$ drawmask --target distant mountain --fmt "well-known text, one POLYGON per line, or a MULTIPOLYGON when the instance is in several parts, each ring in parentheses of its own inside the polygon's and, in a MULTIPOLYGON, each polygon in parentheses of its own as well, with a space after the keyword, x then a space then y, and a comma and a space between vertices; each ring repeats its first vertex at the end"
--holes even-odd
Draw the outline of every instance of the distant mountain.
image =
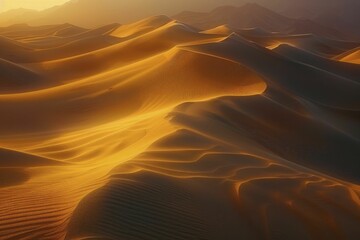
MULTIPOLYGON (((7 12, 0 14, 0 25, 4 26, 12 24, 25 23, 32 25, 47 25, 69 23, 83 27, 94 27, 111 23, 118 22, 122 19, 123 12, 118 9, 121 9, 115 1, 111 0, 72 0, 62 5, 53 7, 42 11, 36 12, 35 11, 25 15, 18 17, 20 15, 10 14, 7 12), (1 16, 5 15, 5 17, 1 16)), ((20 12, 23 10, 12 10, 15 12, 20 12)))
POLYGON ((219 7, 207 13, 205 12, 201 12, 185 11, 172 17, 178 20, 192 25, 201 29, 208 29, 216 27, 225 24, 237 28, 249 28, 256 27, 263 28, 267 30, 274 31, 283 30, 287 28, 289 19, 256 4, 247 4, 241 7, 225 6, 219 7))
POLYGON ((346 4, 347 1, 344 1, 344 3, 332 8, 328 8, 322 11, 319 10, 320 14, 313 18, 315 21, 327 26, 337 29, 342 29, 342 31, 351 34, 360 39, 360 1, 352 1, 351 4, 346 4))
POLYGON ((12 24, 23 23, 27 23, 31 25, 57 24, 61 24, 66 22, 83 27, 95 27, 112 23, 117 22, 124 24, 132 22, 151 16, 164 14, 167 15, 173 15, 185 9, 208 11, 215 7, 225 4, 234 4, 236 2, 243 2, 246 0, 225 0, 221 1, 217 0, 209 0, 203 1, 184 0, 178 1, 156 0, 134 0, 130 1, 110 0, 71 0, 65 4, 41 11, 30 14, 20 18, 16 16, 5 13, 0 14, 0 26, 6 26, 12 24))
MULTIPOLYGON (((0 14, 0 26, 6 26, 21 23, 26 23, 32 25, 43 25, 69 23, 83 27, 95 27, 112 23, 117 22, 122 24, 132 22, 146 17, 163 14, 171 16, 185 10, 206 12, 223 5, 241 6, 247 3, 256 3, 289 18, 302 19, 308 19, 319 24, 347 34, 360 39, 360 1, 356 0, 246 0, 199 0, 195 1, 191 0, 172 1, 162 0, 134 0, 130 1, 110 0, 71 0, 65 4, 41 11, 26 10, 26 9, 13 10, 0 14)), ((279 24, 273 28, 282 28, 284 24, 280 22, 274 23, 272 18, 281 19, 275 13, 269 14, 269 19, 263 19, 263 16, 249 16, 255 14, 244 11, 237 13, 244 15, 237 18, 246 20, 252 17, 253 23, 267 24, 268 20, 273 24, 279 24)), ((306 23, 297 22, 296 24, 305 25, 309 27, 306 23)), ((254 25, 247 22, 247 25, 254 25)), ((263 14, 263 12, 259 12, 258 14, 263 14)), ((312 25, 315 23, 308 23, 312 25)))
POLYGON ((0 26, 5 26, 20 23, 25 23, 29 21, 29 19, 32 19, 36 17, 39 13, 38 11, 27 9, 19 8, 21 9, 18 9, 10 10, 6 12, 0 13, 0 26))
POLYGON ((239 29, 250 28, 258 28, 272 32, 278 32, 288 34, 295 34, 312 33, 324 36, 333 37, 338 37, 344 35, 328 27, 324 27, 310 20, 293 19, 283 16, 257 4, 253 3, 249 3, 239 7, 227 6, 219 7, 210 12, 197 12, 185 11, 172 17, 180 21, 205 30, 224 25, 239 29))
POLYGON ((249 0, 258 3, 283 15, 294 18, 309 19, 328 27, 336 29, 360 39, 360 0, 285 0, 249 0))
POLYGON ((294 18, 300 18, 315 19, 321 15, 325 13, 334 12, 346 12, 359 11, 360 3, 358 0, 300 0, 302 1, 296 0, 250 0, 247 2, 255 2, 263 6, 278 12, 286 16, 294 18))

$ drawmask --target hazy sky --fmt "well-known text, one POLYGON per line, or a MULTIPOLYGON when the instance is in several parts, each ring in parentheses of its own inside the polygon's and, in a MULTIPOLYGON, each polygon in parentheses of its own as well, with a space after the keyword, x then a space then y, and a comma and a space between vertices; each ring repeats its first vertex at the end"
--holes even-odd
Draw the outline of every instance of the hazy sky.
POLYGON ((53 6, 56 5, 62 4, 70 0, 0 0, 0 12, 5 11, 12 9, 23 8, 39 10, 45 9, 53 6))
MULTIPOLYGON (((215 6, 238 3, 248 1, 255 1, 253 0, 105 0, 108 2, 113 1, 114 6, 120 6, 127 7, 131 8, 135 6, 141 10, 147 9, 150 11, 153 9, 163 9, 165 14, 167 10, 172 9, 174 13, 184 10, 191 10, 189 9, 199 10, 204 8, 207 10, 215 6)), ((41 10, 65 3, 71 0, 0 0, 0 12, 9 11, 7 10, 22 8, 28 9, 41 10)), ((91 2, 101 3, 102 1, 87 0, 91 6, 91 2)))
MULTIPOLYGON (((139 9, 150 8, 149 11, 153 8, 159 9, 164 8, 164 13, 165 11, 172 8, 177 10, 173 12, 191 9, 198 10, 205 8, 207 10, 215 6, 230 4, 235 4, 240 2, 253 1, 255 0, 112 0, 114 5, 115 6, 130 6, 137 6, 139 9)), ((70 1, 71 0, 0 0, 0 12, 3 12, 12 9, 24 8, 29 9, 41 10, 70 1)), ((89 4, 95 0, 87 0, 89 4)), ((98 3, 103 2, 101 1, 95 1, 98 3)), ((111 0, 106 0, 107 2, 111 0)))

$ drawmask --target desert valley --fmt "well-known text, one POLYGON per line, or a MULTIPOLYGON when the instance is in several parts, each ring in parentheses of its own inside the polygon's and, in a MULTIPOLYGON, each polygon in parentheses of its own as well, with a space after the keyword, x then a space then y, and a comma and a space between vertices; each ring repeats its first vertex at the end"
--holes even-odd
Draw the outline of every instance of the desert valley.
POLYGON ((153 239, 230 239, 268 239, 272 240, 343 239, 355 240, 360 238, 360 42, 359 33, 319 21, 285 16, 253 2, 237 6, 221 6, 208 11, 180 11, 176 14, 148 16, 125 24, 116 22, 90 27, 69 22, 45 24, 9 23, 9 17, 0 29, 0 239, 71 239, 75 240, 106 239, 132 240, 153 239))

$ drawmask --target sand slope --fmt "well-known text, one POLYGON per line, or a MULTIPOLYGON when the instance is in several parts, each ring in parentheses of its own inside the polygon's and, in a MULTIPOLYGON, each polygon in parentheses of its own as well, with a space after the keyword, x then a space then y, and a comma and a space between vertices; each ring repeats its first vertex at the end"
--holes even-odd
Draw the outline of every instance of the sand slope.
POLYGON ((0 31, 0 43, 8 48, 0 61, 0 233, 0 239, 215 239, 356 239, 360 234, 360 170, 358 162, 360 138, 359 123, 360 100, 359 65, 346 62, 357 57, 357 42, 297 35, 272 33, 262 27, 239 29, 228 26, 220 26, 204 31, 164 16, 156 16, 128 25, 113 24, 93 29, 83 29, 69 24, 37 27, 15 25, 0 31), (314 38, 331 48, 331 54, 325 54, 314 38))
POLYGON ((359 64, 360 62, 360 51, 357 47, 356 49, 350 51, 340 55, 339 57, 338 55, 338 59, 344 62, 359 64))
POLYGON ((45 82, 41 80, 43 78, 38 74, 25 67, 20 65, 0 58, 0 93, 17 92, 25 91, 34 88, 42 86, 45 82))

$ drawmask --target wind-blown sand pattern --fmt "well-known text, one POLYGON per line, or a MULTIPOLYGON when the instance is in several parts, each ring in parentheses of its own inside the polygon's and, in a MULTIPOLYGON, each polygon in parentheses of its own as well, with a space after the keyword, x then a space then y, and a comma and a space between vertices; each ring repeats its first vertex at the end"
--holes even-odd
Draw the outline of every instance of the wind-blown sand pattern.
POLYGON ((281 239, 357 239, 360 235, 360 130, 359 125, 360 95, 359 43, 305 34, 275 33, 259 29, 232 29, 225 25, 203 31, 165 16, 156 16, 127 25, 113 24, 94 29, 86 29, 68 24, 35 27, 16 25, 0 29, 0 181, 0 239, 281 239))

